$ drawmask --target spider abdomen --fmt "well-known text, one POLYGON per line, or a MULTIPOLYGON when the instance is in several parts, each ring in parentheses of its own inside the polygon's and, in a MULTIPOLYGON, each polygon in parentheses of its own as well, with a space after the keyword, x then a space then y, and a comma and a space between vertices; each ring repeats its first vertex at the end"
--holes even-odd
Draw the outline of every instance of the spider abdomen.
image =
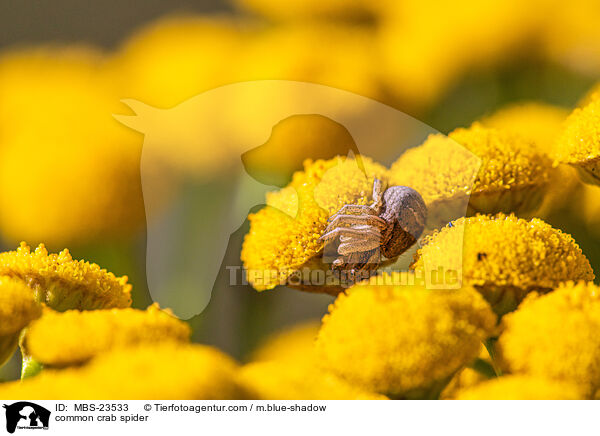
POLYGON ((388 258, 393 258, 398 256, 404 252, 413 245, 420 236, 424 229, 427 218, 427 208, 420 194, 412 188, 404 186, 392 186, 385 191, 383 197, 384 206, 380 216, 388 223, 388 230, 383 238, 381 249, 383 255, 388 258))

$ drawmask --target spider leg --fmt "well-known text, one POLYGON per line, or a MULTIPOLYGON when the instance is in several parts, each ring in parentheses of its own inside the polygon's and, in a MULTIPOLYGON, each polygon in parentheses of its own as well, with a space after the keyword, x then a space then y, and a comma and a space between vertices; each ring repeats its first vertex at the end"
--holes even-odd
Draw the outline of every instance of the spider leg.
POLYGON ((337 257, 332 263, 332 268, 340 267, 344 265, 345 263, 343 257, 337 257))
POLYGON ((340 215, 338 214, 336 218, 331 221, 330 222, 325 230, 325 234, 326 233, 334 228, 343 226, 360 225, 367 225, 372 226, 378 228, 381 233, 387 228, 387 222, 383 219, 377 216, 371 215, 340 215))
POLYGON ((359 273, 364 275, 375 268, 380 264, 381 260, 381 256, 379 250, 375 249, 365 253, 360 254, 358 253, 347 256, 347 262, 353 264, 355 273, 359 273), (367 254, 367 257, 365 258, 364 254, 367 254))
POLYGON ((382 234, 375 228, 371 226, 365 225, 366 226, 343 227, 339 227, 335 229, 325 233, 319 238, 321 242, 326 242, 333 239, 337 238, 339 236, 354 236, 363 237, 367 235, 372 235, 380 239, 382 234))
POLYGON ((376 211, 370 206, 364 205, 346 204, 339 209, 336 213, 329 217, 329 221, 336 219, 339 215, 358 214, 377 215, 376 211))
POLYGON ((365 263, 368 264, 377 263, 377 265, 380 261, 380 253, 376 250, 374 250, 372 254, 369 258, 365 263))
POLYGON ((378 216, 383 206, 383 195, 385 191, 384 183, 379 179, 375 177, 373 185, 373 190, 372 194, 373 202, 370 208, 375 211, 378 216))
POLYGON ((340 236, 340 240, 341 242, 337 250, 340 255, 346 256, 355 253, 362 253, 379 248, 381 243, 381 238, 379 234, 373 233, 369 233, 358 237, 354 236, 350 237, 340 236))

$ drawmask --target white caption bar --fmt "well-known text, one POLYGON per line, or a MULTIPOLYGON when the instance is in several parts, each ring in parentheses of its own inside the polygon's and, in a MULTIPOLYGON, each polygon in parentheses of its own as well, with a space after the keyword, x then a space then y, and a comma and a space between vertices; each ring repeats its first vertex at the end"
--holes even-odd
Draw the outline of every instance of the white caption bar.
POLYGON ((0 412, 0 434, 28 435, 36 433, 31 430, 45 430, 42 435, 96 435, 145 434, 235 434, 268 436, 273 435, 351 434, 450 435, 506 435, 507 431, 516 434, 586 434, 597 425, 597 401, 520 402, 498 401, 476 402, 436 401, 166 401, 49 401, 0 400, 5 407, 0 412))

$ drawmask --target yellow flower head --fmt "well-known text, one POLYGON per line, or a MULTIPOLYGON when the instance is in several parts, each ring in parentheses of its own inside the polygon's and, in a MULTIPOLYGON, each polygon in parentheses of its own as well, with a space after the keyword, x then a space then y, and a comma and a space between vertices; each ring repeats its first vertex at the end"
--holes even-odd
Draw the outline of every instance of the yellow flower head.
POLYGON ((0 366, 2 366, 8 358, 10 358, 16 349, 20 331, 34 319, 41 315, 41 306, 35 299, 33 291, 22 282, 5 276, 0 276, 0 366))
POLYGON ((450 138, 468 149, 482 160, 482 165, 477 176, 471 195, 469 206, 472 212, 488 213, 507 212, 514 212, 520 214, 529 214, 535 211, 541 204, 543 190, 550 179, 553 162, 530 141, 522 137, 503 130, 484 127, 479 123, 474 123, 470 128, 458 128, 449 134, 450 138))
POLYGON ((224 17, 170 17, 157 21, 135 33, 123 46, 113 60, 114 70, 125 77, 126 94, 120 97, 133 98, 161 108, 170 108, 200 93, 232 82, 232 64, 238 54, 243 34, 235 22, 224 17))
POLYGON ((318 331, 320 327, 320 323, 316 321, 307 321, 282 330, 267 338, 252 354, 251 360, 260 362, 265 361, 299 362, 304 361, 309 361, 313 359, 314 345, 318 331))
POLYGON ((315 83, 341 89, 371 98, 384 99, 386 95, 377 79, 378 73, 375 55, 375 34, 364 26, 354 25, 344 25, 328 22, 316 22, 312 21, 288 25, 267 27, 260 29, 247 40, 236 71, 238 81, 261 80, 289 80, 315 83), (334 49, 336 56, 331 56, 334 49))
POLYGON ((117 122, 111 115, 121 110, 118 76, 111 75, 104 68, 104 58, 90 49, 53 49, 47 48, 5 54, 0 57, 0 153, 0 226, 6 239, 15 243, 25 239, 59 246, 110 237, 120 237, 143 226, 144 218, 139 165, 142 137, 117 122))
POLYGON ((57 254, 49 254, 44 245, 40 244, 33 253, 28 245, 22 241, 18 250, 0 253, 0 276, 7 276, 21 281, 33 290, 37 301, 44 303, 54 310, 61 311, 70 309, 87 310, 117 307, 122 308, 131 306, 131 285, 127 283, 128 277, 118 277, 95 264, 83 261, 75 261, 67 249, 57 254))
POLYGON ((41 306, 35 299, 34 292, 21 281, 5 276, 0 276, 0 336, 3 336, 18 332, 32 321, 41 315, 41 306))
MULTIPOLYGON (((554 160, 555 156, 556 142, 562 131, 564 123, 570 112, 566 108, 538 102, 526 102, 505 106, 491 115, 482 119, 481 123, 487 127, 499 129, 522 137, 533 143, 541 154, 545 154, 554 160)), ((573 192, 579 184, 579 180, 576 170, 569 165, 561 164, 550 173, 550 180, 544 193, 544 199, 542 204, 536 212, 536 217, 543 217, 548 216, 567 204, 573 192)))
POLYGON ((214 348, 198 345, 185 345, 166 342, 164 343, 117 350, 99 356, 81 368, 71 368, 58 371, 45 371, 37 376, 24 381, 0 384, 0 397, 5 398, 72 399, 116 400, 151 399, 204 400, 235 399, 245 399, 245 394, 235 381, 237 365, 233 360, 214 348))
POLYGON ((425 238, 424 245, 416 254, 416 260, 412 267, 417 271, 425 269, 436 269, 438 265, 451 266, 462 273, 462 284, 475 286, 490 303, 498 314, 502 314, 513 309, 530 290, 548 291, 562 282, 570 280, 594 280, 594 274, 588 260, 571 236, 538 219, 526 220, 510 215, 499 214, 495 216, 479 215, 474 217, 458 219, 448 226, 425 238))
MULTIPOLYGON (((568 68, 588 77, 597 77, 600 70, 600 30, 597 24, 600 19, 600 7, 597 1, 591 0, 575 0, 567 5, 560 1, 543 4, 549 13, 537 14, 546 19, 541 30, 541 40, 546 56, 550 57, 553 62, 559 62, 568 68)), ((534 5, 538 5, 538 2, 530 2, 534 5)))
POLYGON ((569 282, 559 287, 549 294, 535 298, 527 298, 517 310, 503 319, 503 331, 496 345, 500 364, 503 369, 510 373, 525 374, 571 382, 576 384, 591 394, 600 388, 600 340, 597 333, 600 326, 600 288, 590 283, 577 283, 569 282))
MULTIPOLYGON (((296 172, 291 183, 280 191, 269 193, 266 199, 267 206, 258 212, 249 216, 250 230, 244 240, 241 256, 248 274, 248 281, 259 291, 273 288, 279 284, 285 283, 292 273, 317 256, 324 246, 319 239, 325 229, 327 219, 345 204, 366 204, 372 201, 371 197, 374 177, 387 180, 387 172, 384 167, 365 157, 356 159, 350 158, 345 159, 335 158, 329 160, 305 161, 304 171, 296 172)), ((321 264, 321 269, 329 266, 321 264)))
POLYGON ((191 333, 190 328, 185 322, 179 320, 167 311, 162 311, 156 304, 143 311, 130 308, 87 311, 72 310, 64 312, 47 311, 40 319, 31 324, 24 339, 23 348, 27 354, 41 364, 59 367, 81 364, 99 354, 117 348, 129 347, 141 344, 168 341, 188 341, 191 333))
POLYGON ((550 154, 558 137, 561 132, 563 124, 570 112, 565 108, 542 103, 532 102, 524 102, 526 103, 513 104, 502 108, 491 115, 482 119, 481 122, 484 126, 501 130, 520 136, 535 144, 540 152, 550 154))
POLYGON ((539 8, 535 8, 536 3, 513 0, 490 0, 483 2, 472 0, 460 0, 452 2, 434 1, 403 1, 389 2, 389 7, 384 13, 378 29, 380 48, 384 59, 380 66, 387 85, 403 100, 422 105, 430 104, 438 98, 465 73, 496 64, 524 47, 532 27, 531 21, 539 19, 539 8))
POLYGON ((580 400, 585 399, 580 390, 573 384, 535 377, 514 375, 500 377, 465 389, 458 392, 455 398, 459 400, 580 400))
POLYGON ((473 189, 475 180, 481 164, 481 160, 462 146, 446 136, 441 134, 431 134, 422 145, 408 150, 399 157, 392 165, 390 169, 390 185, 409 186, 421 194, 428 208, 428 219, 433 227, 439 227, 458 215, 463 215, 466 210, 466 206, 473 189), (463 210, 456 210, 460 205, 463 210))
POLYGON ((354 286, 345 294, 340 294, 325 317, 317 339, 317 357, 324 367, 348 381, 366 389, 399 397, 424 397, 437 394, 455 372, 475 359, 478 355, 481 343, 492 331, 496 323, 496 317, 482 297, 472 289, 452 290, 429 290, 416 286, 377 285, 363 283, 354 286))
POLYGON ((382 395, 373 393, 349 384, 331 373, 322 370, 312 365, 301 364, 289 362, 272 361, 252 363, 245 366, 240 370, 239 379, 240 384, 246 388, 249 394, 253 399, 268 400, 380 400, 387 399, 382 395))
POLYGON ((600 184, 600 98, 594 98, 587 106, 580 108, 576 108, 570 115, 565 123, 564 129, 557 142, 557 159, 561 162, 570 164, 577 168, 584 181, 593 184, 600 184))

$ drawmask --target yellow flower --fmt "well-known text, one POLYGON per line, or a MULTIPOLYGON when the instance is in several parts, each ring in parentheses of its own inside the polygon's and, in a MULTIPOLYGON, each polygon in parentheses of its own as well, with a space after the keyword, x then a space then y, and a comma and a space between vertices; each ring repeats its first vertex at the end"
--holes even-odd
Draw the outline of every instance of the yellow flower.
POLYGON ((564 129, 557 142, 557 159, 561 162, 568 163, 578 169, 583 181, 593 184, 600 184, 600 141, 599 137, 600 133, 600 98, 596 98, 583 108, 576 108, 570 115, 565 123, 564 129))
POLYGON ((133 98, 161 108, 170 108, 205 91, 233 82, 232 74, 235 70, 232 66, 240 52, 240 44, 243 40, 243 31, 233 20, 215 15, 214 17, 171 17, 157 21, 135 33, 123 46, 113 59, 112 67, 125 78, 126 93, 120 97, 133 98))
POLYGON ((210 347, 198 345, 186 345, 171 343, 163 343, 113 351, 93 359, 89 364, 79 368, 71 368, 59 371, 46 371, 37 376, 24 381, 0 384, 0 398, 77 399, 128 399, 156 399, 199 400, 242 399, 246 397, 235 381, 237 365, 233 360, 219 351, 210 347))
POLYGON ((542 377, 575 383, 591 395, 600 387, 600 340, 597 334, 600 324, 600 288, 594 284, 581 282, 576 284, 570 281, 550 293, 536 298, 527 298, 517 310, 503 319, 503 331, 496 345, 500 364, 505 372, 542 377))
POLYGON ((469 207, 471 213, 476 212, 482 213, 513 212, 519 214, 531 214, 540 206, 545 188, 549 181, 552 170, 552 161, 529 140, 507 131, 485 127, 479 123, 474 123, 470 128, 458 128, 449 134, 450 138, 468 149, 482 160, 482 165, 477 176, 470 198, 469 207))
POLYGON ((600 70, 600 30, 597 24, 600 19, 600 7, 595 0, 575 0, 567 4, 560 1, 554 1, 550 4, 544 4, 545 14, 537 14, 544 18, 544 25, 541 30, 541 40, 545 54, 555 62, 560 62, 575 71, 589 77, 597 77, 600 70))
MULTIPOLYGON (((366 204, 372 201, 371 197, 374 177, 387 180, 387 172, 385 168, 365 157, 344 159, 336 158, 328 160, 306 161, 304 171, 296 172, 291 183, 280 191, 269 193, 266 199, 267 206, 258 212, 249 216, 250 230, 244 240, 241 256, 245 268, 248 272, 248 281, 259 291, 270 289, 287 281, 289 286, 302 287, 301 283, 289 283, 289 277, 310 260, 316 259, 324 245, 318 240, 325 229, 327 219, 345 204, 366 204)), ((306 290, 327 291, 327 286, 322 287, 310 286, 306 290)), ((320 268, 328 269, 329 265, 319 264, 320 268)), ((338 293, 340 289, 332 286, 333 292, 338 293)))
POLYGON ((444 225, 452 219, 465 213, 468 200, 473 191, 474 183, 481 164, 481 160, 462 146, 444 135, 440 134, 431 134, 422 145, 409 149, 400 156, 392 165, 389 172, 391 185, 408 186, 414 189, 421 194, 428 208, 428 218, 429 226, 435 228, 444 225))
POLYGON ((506 106, 491 115, 482 119, 481 122, 484 126, 509 132, 522 137, 535 144, 541 152, 550 154, 555 142, 561 131, 563 124, 570 112, 565 108, 537 102, 525 102, 506 106))
POLYGON ((12 355, 16 349, 20 332, 25 327, 34 319, 41 315, 41 307, 35 299, 33 291, 20 281, 4 276, 0 276, 0 366, 2 366, 12 355))
POLYGON ((144 311, 130 308, 87 311, 82 312, 74 310, 63 312, 48 311, 39 319, 30 325, 24 338, 22 346, 26 354, 45 366, 61 367, 82 364, 97 355, 116 348, 129 347, 140 344, 168 341, 188 342, 191 331, 186 323, 175 318, 170 312, 161 310, 155 303, 144 311))
POLYGON ((118 123, 111 115, 120 109, 119 77, 106 72, 103 58, 91 49, 44 49, 5 53, 0 59, 0 169, 0 226, 6 239, 15 243, 23 239, 48 243, 54 246, 86 242, 108 237, 121 237, 143 226, 144 216, 139 169, 142 137, 118 123))
POLYGON ((377 285, 362 283, 351 288, 347 294, 340 294, 325 317, 317 339, 317 356, 323 367, 340 376, 349 382, 373 391, 388 394, 394 397, 406 397, 419 398, 437 395, 455 372, 471 362, 477 357, 481 343, 492 331, 496 323, 496 317, 488 305, 478 293, 471 289, 453 290, 429 290, 416 286, 377 285))
POLYGON ((401 101, 426 106, 439 98, 464 74, 495 65, 527 47, 528 38, 540 14, 534 3, 514 0, 494 0, 482 2, 474 0, 459 0, 454 2, 434 1, 397 1, 384 13, 378 30, 380 46, 384 61, 380 68, 387 84, 401 101))
MULTIPOLYGON (((534 102, 525 102, 506 106, 489 116, 482 119, 481 123, 488 127, 500 129, 520 136, 534 143, 539 152, 546 154, 553 158, 555 145, 563 127, 564 122, 569 114, 568 110, 564 108, 547 104, 534 102)), ((561 207, 565 204, 578 184, 578 178, 575 170, 567 165, 559 165, 557 169, 551 172, 551 179, 548 185, 542 205, 535 215, 539 217, 547 216, 561 207)))
POLYGON ((243 48, 243 54, 240 58, 236 76, 238 81, 261 80, 289 80, 315 83, 345 90, 367 97, 384 100, 387 96, 378 79, 378 63, 376 58, 375 35, 370 29, 357 25, 342 25, 328 22, 307 22, 268 27, 260 29, 247 40, 243 48))
POLYGON ((460 391, 456 395, 456 399, 461 400, 580 400, 585 399, 576 385, 547 379, 527 376, 503 376, 460 391))
POLYGON ((479 215, 474 217, 458 219, 448 226, 425 238, 424 245, 416 254, 416 260, 412 267, 417 271, 436 269, 439 265, 462 272, 462 283, 474 286, 486 299, 499 315, 514 309, 526 294, 532 290, 549 291, 560 283, 569 280, 594 280, 594 274, 588 260, 571 236, 538 219, 526 220, 510 215, 499 214, 495 216, 479 215))
POLYGON ((33 320, 41 315, 41 307, 36 301, 34 297, 33 291, 20 281, 4 276, 0 276, 0 336, 3 336, 18 332, 33 320))
POLYGON ((40 244, 33 253, 23 241, 17 250, 0 253, 0 276, 12 277, 21 281, 33 290, 37 301, 44 303, 54 310, 61 311, 70 309, 87 310, 117 307, 122 308, 131 306, 131 285, 127 283, 128 277, 118 277, 95 264, 83 261, 75 261, 67 249, 57 254, 49 254, 44 245, 40 244))
POLYGON ((315 340, 320 327, 320 323, 316 321, 306 321, 282 330, 269 337, 252 353, 251 360, 260 362, 267 361, 290 362, 297 362, 308 361, 313 359, 315 340))
POLYGON ((262 400, 380 400, 387 399, 382 395, 376 394, 351 385, 332 374, 310 365, 288 362, 273 361, 252 363, 245 366, 240 370, 239 379, 240 384, 245 387, 252 398, 262 400))

